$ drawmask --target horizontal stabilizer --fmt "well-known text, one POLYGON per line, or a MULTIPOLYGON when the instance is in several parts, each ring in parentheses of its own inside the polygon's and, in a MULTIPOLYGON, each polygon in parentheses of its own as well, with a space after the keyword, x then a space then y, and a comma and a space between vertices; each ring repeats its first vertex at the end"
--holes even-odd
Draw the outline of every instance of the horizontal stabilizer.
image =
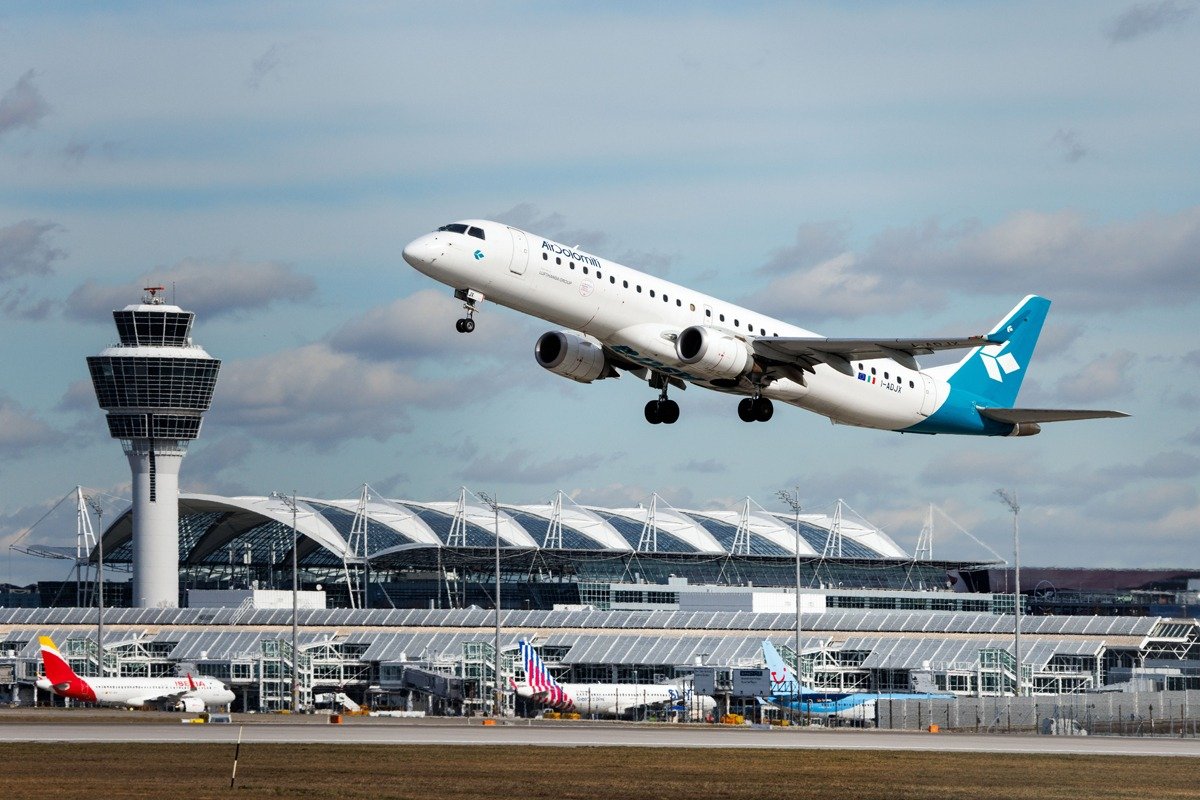
POLYGON ((1108 410, 1039 409, 1009 408, 989 408, 981 407, 977 409, 983 417, 999 422, 1013 424, 1030 423, 1041 423, 1106 418, 1118 418, 1130 416, 1123 412, 1108 410))

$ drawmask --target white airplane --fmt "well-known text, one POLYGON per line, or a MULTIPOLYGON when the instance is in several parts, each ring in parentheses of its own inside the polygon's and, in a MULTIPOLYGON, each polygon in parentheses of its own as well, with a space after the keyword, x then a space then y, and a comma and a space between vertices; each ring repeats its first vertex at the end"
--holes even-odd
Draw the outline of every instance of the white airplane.
POLYGON ((225 707, 234 701, 235 695, 222 682, 214 678, 194 678, 190 675, 180 678, 84 678, 77 675, 49 637, 39 636, 45 675, 36 681, 38 688, 52 692, 58 696, 85 702, 131 707, 156 706, 171 710, 190 712, 202 712, 208 707, 225 707))
POLYGON ((807 716, 829 717, 863 723, 875 721, 876 705, 882 701, 910 701, 952 700, 956 696, 946 693, 897 692, 842 692, 821 690, 796 681, 794 668, 785 662, 771 641, 763 640, 764 658, 771 677, 772 691, 769 702, 783 709, 795 710, 807 716))
POLYGON ((716 707, 715 699, 706 695, 695 695, 687 681, 673 684, 594 683, 590 684, 560 683, 550 674, 541 658, 528 642, 520 640, 518 645, 525 671, 524 682, 512 681, 512 687, 518 695, 552 710, 590 715, 621 716, 641 707, 665 707, 702 718, 716 707))
POLYGON ((556 374, 584 383, 616 377, 621 369, 642 378, 661 393, 644 407, 647 422, 673 424, 679 417, 679 405, 666 394, 671 385, 683 390, 688 383, 741 396, 737 415, 745 422, 770 420, 776 400, 826 416, 834 423, 911 433, 1022 436, 1037 434, 1044 422, 1128 416, 1117 411, 1013 408, 1050 302, 1030 294, 986 335, 913 339, 830 338, 504 224, 483 220, 466 220, 444 226, 407 244, 402 256, 415 269, 453 288, 467 311, 455 327, 465 334, 475 330, 474 316, 485 299, 566 328, 541 335, 533 349, 538 364, 556 374), (914 357, 954 348, 971 350, 959 363, 922 370, 914 357))

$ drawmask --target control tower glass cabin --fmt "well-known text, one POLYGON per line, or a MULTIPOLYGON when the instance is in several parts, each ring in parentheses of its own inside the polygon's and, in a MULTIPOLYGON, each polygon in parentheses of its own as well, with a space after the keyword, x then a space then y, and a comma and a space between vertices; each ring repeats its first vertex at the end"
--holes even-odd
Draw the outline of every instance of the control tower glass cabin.
POLYGON ((178 475, 188 442, 198 437, 204 412, 209 409, 221 362, 191 341, 190 330, 195 314, 163 302, 162 287, 147 287, 143 302, 113 312, 120 341, 87 360, 99 406, 106 411, 110 436, 120 440, 132 470, 133 573, 133 605, 137 607, 177 607, 179 600, 179 560, 178 475))

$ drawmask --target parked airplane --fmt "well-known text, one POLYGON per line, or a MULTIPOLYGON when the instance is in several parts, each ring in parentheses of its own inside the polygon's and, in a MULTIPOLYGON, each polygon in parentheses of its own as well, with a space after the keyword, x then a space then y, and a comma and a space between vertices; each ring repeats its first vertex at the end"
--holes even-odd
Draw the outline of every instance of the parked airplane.
POLYGON ((550 674, 541 658, 528 642, 520 640, 518 645, 525 672, 525 680, 520 683, 512 681, 512 687, 518 695, 547 708, 558 711, 605 715, 620 716, 642 707, 664 707, 684 713, 691 713, 702 717, 715 709, 715 701, 710 696, 693 694, 690 683, 668 684, 597 683, 590 684, 560 683, 550 674))
POLYGON ((763 640, 763 649, 766 665, 771 674, 772 694, 768 701, 783 708, 795 710, 804 715, 864 722, 873 722, 875 718, 876 705, 879 701, 896 700, 913 701, 954 698, 951 694, 921 692, 891 693, 859 692, 829 692, 812 688, 802 683, 798 684, 792 666, 786 663, 770 640, 763 640))
POLYGON ((187 676, 183 678, 84 678, 77 675, 49 637, 42 635, 39 639, 45 676, 38 679, 37 687, 60 696, 84 702, 132 707, 157 706, 167 709, 189 712, 202 712, 207 707, 228 706, 236 697, 222 682, 214 678, 187 676))
POLYGON ((1013 408, 1050 302, 1033 294, 1025 298, 986 335, 913 339, 826 338, 807 330, 501 223, 467 220, 446 225, 405 245, 402 256, 413 268, 453 288, 467 313, 455 326, 467 334, 475 329, 475 314, 485 299, 567 328, 542 334, 533 348, 538 364, 558 375, 585 383, 619 376, 621 369, 647 381, 660 395, 645 406, 645 417, 650 424, 677 422, 680 411, 667 389, 692 384, 743 397, 737 411, 743 422, 766 421, 773 416, 773 400, 794 405, 828 417, 834 423, 911 433, 1022 436, 1037 434, 1044 422, 1128 416, 1117 411, 1013 408), (959 363, 921 370, 915 356, 956 349, 970 349, 959 363))

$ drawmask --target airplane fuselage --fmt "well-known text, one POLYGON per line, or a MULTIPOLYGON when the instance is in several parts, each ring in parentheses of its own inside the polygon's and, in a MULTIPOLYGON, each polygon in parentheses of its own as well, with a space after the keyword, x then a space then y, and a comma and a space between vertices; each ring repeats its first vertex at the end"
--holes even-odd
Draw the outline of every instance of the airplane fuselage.
MULTIPOLYGON (((678 405, 666 397, 667 386, 690 384, 745 397, 738 409, 743 421, 767 421, 774 400, 824 415, 835 423, 903 432, 990 435, 1027 435, 1039 432, 1038 422, 1098 415, 1091 412, 1070 412, 1070 418, 1011 408, 1050 302, 1031 294, 988 335, 944 340, 825 339, 812 331, 517 228, 485 220, 464 220, 413 240, 403 250, 404 259, 415 269, 448 286, 465 302, 468 316, 457 323, 460 333, 474 330, 474 313, 485 299, 565 328, 542 335, 534 349, 539 365, 584 384, 618 375, 618 369, 640 376, 662 391, 657 412, 647 405, 647 421, 672 423, 678 418, 678 405), (913 355, 953 349, 971 349, 958 365, 921 370, 913 355)), ((1124 416, 1113 412, 1097 412, 1102 416, 1124 416)))
POLYGON ((220 681, 210 678, 162 678, 105 678, 77 677, 54 685, 44 677, 38 680, 38 687, 50 691, 58 696, 84 702, 131 707, 160 704, 189 706, 199 703, 207 707, 226 706, 235 700, 234 694, 220 681))
POLYGON ((606 683, 585 684, 565 683, 558 685, 567 697, 555 702, 546 702, 542 695, 525 687, 517 687, 518 694, 559 711, 572 711, 585 715, 621 716, 635 709, 647 707, 677 706, 701 714, 711 711, 715 704, 711 697, 695 695, 678 687, 658 684, 606 683))

